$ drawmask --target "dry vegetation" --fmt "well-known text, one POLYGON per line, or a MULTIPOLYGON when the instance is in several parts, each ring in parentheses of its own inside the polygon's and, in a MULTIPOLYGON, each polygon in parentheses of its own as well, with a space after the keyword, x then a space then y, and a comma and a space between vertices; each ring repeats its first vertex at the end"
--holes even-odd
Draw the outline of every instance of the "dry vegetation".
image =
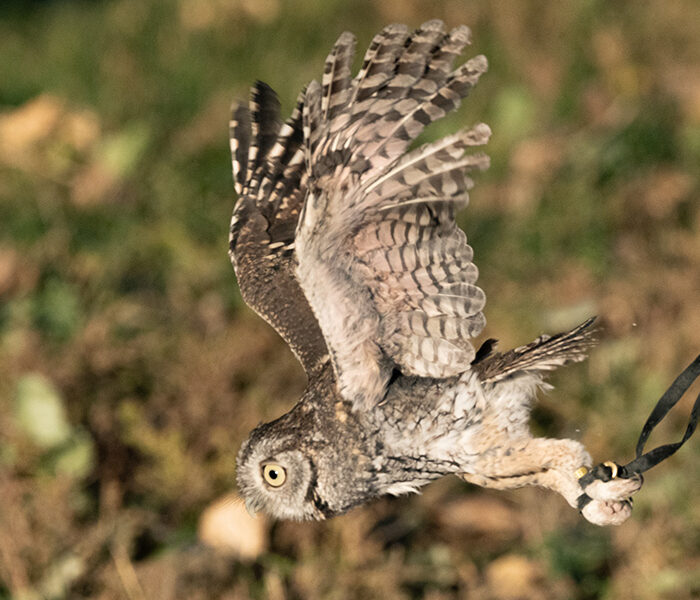
MULTIPOLYGON (((621 528, 601 530, 585 523, 557 497, 534 489, 494 494, 449 479, 429 486, 422 496, 383 500, 332 521, 318 524, 264 523, 230 528, 247 558, 201 545, 197 534, 224 537, 240 510, 222 498, 234 489, 236 448, 251 427, 286 410, 304 387, 303 375, 283 343, 242 304, 226 254, 227 227, 233 199, 227 144, 228 105, 258 77, 274 86, 289 110, 301 86, 320 74, 325 53, 341 30, 354 30, 362 46, 388 21, 419 23, 434 16, 473 27, 475 53, 487 53, 492 68, 460 113, 430 130, 432 138, 479 119, 491 124, 493 168, 481 178, 462 220, 481 267, 481 283, 489 297, 487 334, 513 346, 598 313, 606 335, 589 362, 556 375, 557 390, 542 398, 532 425, 540 432, 582 438, 598 459, 629 459, 641 425, 658 395, 700 349, 700 4, 694 0, 541 2, 284 0, 58 0, 4 1, 0 15, 0 598, 263 599, 629 598, 686 600, 700 596, 700 444, 694 439, 678 455, 649 474, 632 519, 621 528)), ((692 398, 687 398, 651 442, 679 438, 692 398)))

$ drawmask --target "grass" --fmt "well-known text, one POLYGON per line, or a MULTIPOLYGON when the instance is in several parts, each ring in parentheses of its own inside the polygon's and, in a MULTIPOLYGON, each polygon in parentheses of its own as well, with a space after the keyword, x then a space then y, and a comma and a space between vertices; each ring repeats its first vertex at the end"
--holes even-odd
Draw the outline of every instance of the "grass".
MULTIPOLYGON (((606 334, 588 363, 554 375, 557 390, 541 397, 533 423, 538 433, 581 438, 597 459, 627 459, 654 400, 700 349, 700 186, 699 6, 692 0, 611 3, 589 0, 570 5, 539 2, 414 2, 239 0, 37 0, 4 3, 0 11, 0 517, 0 599, 71 598, 461 598, 694 598, 700 593, 700 514, 693 496, 700 479, 698 443, 693 439, 679 454, 650 473, 630 521, 616 530, 599 530, 583 522, 558 498, 535 489, 498 494, 446 480, 429 486, 422 496, 381 500, 328 523, 267 523, 258 558, 244 561, 198 544, 197 529, 203 510, 235 487, 235 453, 252 425, 284 412, 303 390, 304 376, 282 341, 243 305, 226 253, 228 223, 234 199, 227 136, 228 107, 258 78, 274 86, 288 112, 304 84, 320 75, 324 57, 342 30, 353 30, 361 49, 384 24, 442 18, 451 26, 467 22, 475 36, 471 54, 487 53, 491 69, 459 113, 428 131, 427 140, 482 119, 492 126, 492 169, 478 179, 469 209, 459 216, 478 257, 481 284, 488 295, 486 334, 511 347, 597 312, 606 334), (45 429, 36 429, 32 409, 43 415, 45 429)), ((681 437, 688 399, 651 440, 656 443, 681 437)))

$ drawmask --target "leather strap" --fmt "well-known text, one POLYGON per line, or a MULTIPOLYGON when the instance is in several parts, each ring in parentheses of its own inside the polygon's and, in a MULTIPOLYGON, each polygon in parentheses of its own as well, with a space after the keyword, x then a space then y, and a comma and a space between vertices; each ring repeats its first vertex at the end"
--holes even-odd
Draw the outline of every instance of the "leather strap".
MULTIPOLYGON (((644 453, 644 447, 652 431, 667 415, 671 409, 675 406, 691 385, 700 375, 700 354, 676 379, 659 400, 645 423, 637 443, 635 459, 623 466, 616 465, 609 462, 598 465, 579 478, 579 483, 583 489, 595 480, 608 481, 616 477, 629 478, 647 471, 672 455, 691 437, 697 427, 700 416, 700 394, 696 400, 692 409, 684 436, 680 441, 662 445, 644 453)), ((578 497, 578 509, 582 510, 591 500, 590 496, 584 493, 578 497)))

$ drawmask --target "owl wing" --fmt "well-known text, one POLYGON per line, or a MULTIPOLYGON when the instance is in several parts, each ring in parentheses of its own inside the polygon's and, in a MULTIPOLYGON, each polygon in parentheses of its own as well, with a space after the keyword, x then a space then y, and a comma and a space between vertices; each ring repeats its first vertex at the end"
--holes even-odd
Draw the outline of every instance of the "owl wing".
POLYGON ((303 144, 301 100, 288 121, 282 125, 279 115, 279 102, 273 90, 259 81, 253 89, 249 106, 242 104, 234 108, 230 125, 230 137, 235 187, 239 198, 235 206, 231 222, 229 252, 237 277, 242 296, 249 306, 270 323, 288 344, 309 375, 327 361, 328 354, 322 333, 294 274, 294 238, 300 211, 306 191, 303 144))
POLYGON ((466 371, 475 355, 470 339, 483 329, 485 294, 475 284, 478 273, 465 235, 455 223, 455 213, 468 203, 468 191, 474 183, 465 173, 489 166, 485 154, 465 154, 466 149, 486 143, 491 130, 482 124, 405 153, 410 143, 429 124, 457 108, 488 66, 482 55, 452 70, 453 60, 469 42, 470 31, 464 26, 445 34, 441 21, 430 21, 411 34, 401 25, 388 26, 373 39, 357 77, 350 78, 355 39, 348 32, 340 37, 327 60, 321 86, 313 81, 306 90, 303 106, 304 147, 308 176, 308 193, 296 232, 297 273, 299 282, 320 324, 338 381, 339 392, 356 407, 368 408, 381 399, 393 369, 416 376, 447 377, 466 371))

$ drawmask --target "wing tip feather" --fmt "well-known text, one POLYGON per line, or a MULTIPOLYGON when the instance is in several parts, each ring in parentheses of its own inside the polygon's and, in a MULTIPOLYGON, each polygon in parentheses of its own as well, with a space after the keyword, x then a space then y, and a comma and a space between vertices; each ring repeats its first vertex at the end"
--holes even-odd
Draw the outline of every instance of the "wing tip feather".
POLYGON ((461 25, 454 28, 450 33, 450 37, 454 42, 459 43, 463 45, 467 45, 471 44, 472 40, 472 31, 467 25, 461 25))
POLYGON ((239 197, 242 193, 247 176, 247 165, 251 135, 251 123, 250 112, 247 104, 242 102, 233 102, 230 109, 229 132, 229 142, 232 160, 233 175, 235 191, 239 197))
POLYGON ((489 63, 487 58, 484 54, 480 54, 475 56, 468 60, 465 64, 469 65, 470 69, 479 73, 480 74, 487 72, 489 67, 489 63))

